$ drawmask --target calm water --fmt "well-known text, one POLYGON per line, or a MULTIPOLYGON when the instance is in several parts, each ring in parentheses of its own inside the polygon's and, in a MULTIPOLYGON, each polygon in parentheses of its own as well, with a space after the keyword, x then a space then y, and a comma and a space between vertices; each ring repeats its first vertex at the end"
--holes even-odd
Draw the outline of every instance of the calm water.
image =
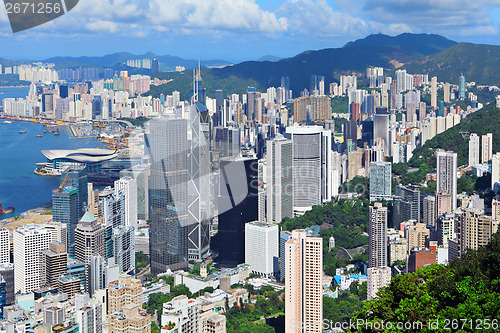
POLYGON ((0 87, 0 104, 2 104, 4 98, 24 98, 28 95, 29 91, 29 87, 14 87, 10 88, 0 87))
MULTIPOLYGON (((95 139, 77 139, 72 136, 70 129, 66 126, 59 127, 60 135, 55 137, 53 133, 43 133, 44 126, 38 123, 15 121, 11 124, 2 124, 3 118, 0 122, 0 202, 5 207, 14 206, 16 215, 51 200, 52 190, 58 187, 60 182, 60 177, 49 177, 37 176, 33 172, 38 162, 47 162, 41 151, 47 149, 70 149, 96 147, 100 143, 95 139), (36 134, 42 134, 43 138, 35 137, 36 134), (22 130, 27 132, 24 134, 18 134, 22 130)), ((12 214, 0 216, 0 220, 12 216, 12 214)), ((5 96, 0 94, 0 100, 5 96)), ((5 91, 4 87, 0 91, 5 91)))

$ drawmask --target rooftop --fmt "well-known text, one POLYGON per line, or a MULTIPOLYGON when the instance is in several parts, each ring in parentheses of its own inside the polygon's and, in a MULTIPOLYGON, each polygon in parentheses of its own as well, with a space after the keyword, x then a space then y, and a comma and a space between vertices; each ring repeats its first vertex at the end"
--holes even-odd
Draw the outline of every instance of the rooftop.
POLYGON ((116 152, 113 150, 93 148, 82 148, 84 149, 66 150, 42 150, 42 152, 48 160, 64 159, 82 163, 87 163, 100 162, 110 160, 117 156, 116 152))

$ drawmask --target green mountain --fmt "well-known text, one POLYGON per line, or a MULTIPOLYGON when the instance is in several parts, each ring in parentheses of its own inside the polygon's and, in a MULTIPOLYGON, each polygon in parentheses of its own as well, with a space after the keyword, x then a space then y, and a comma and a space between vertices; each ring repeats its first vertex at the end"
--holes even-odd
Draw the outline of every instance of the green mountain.
MULTIPOLYGON (((290 87, 296 96, 305 88, 309 89, 310 75, 321 75, 325 77, 325 85, 337 81, 340 75, 345 74, 358 73, 362 75, 369 66, 379 66, 388 69, 393 69, 401 63, 409 62, 436 51, 440 51, 456 43, 440 36, 421 34, 420 35, 404 34, 394 37, 379 34, 369 36, 364 39, 349 43, 340 48, 331 48, 314 51, 306 51, 293 57, 274 61, 247 61, 231 66, 202 71, 202 76, 206 85, 216 88, 207 90, 210 97, 216 89, 223 89, 225 93, 241 92, 241 87, 245 87, 245 82, 254 82, 253 86, 259 89, 264 89, 270 86, 281 86, 281 77, 290 77, 290 87), (228 84, 228 80, 236 83, 235 79, 241 79, 235 88, 228 84), (225 90, 222 86, 228 86, 230 90, 225 90), (212 78, 216 82, 211 82, 212 78)), ((163 73, 157 77, 182 81, 177 73, 163 73)), ((154 96, 160 92, 168 93, 174 90, 171 84, 153 92, 154 96)), ((177 82, 177 91, 190 91, 187 87, 180 88, 181 83, 177 82)))
POLYGON ((372 46, 381 45, 398 49, 405 52, 416 55, 430 55, 444 50, 458 43, 439 35, 431 34, 418 34, 404 33, 397 36, 390 36, 382 34, 372 34, 362 39, 347 43, 344 47, 361 46, 372 46))
POLYGON ((415 149, 412 157, 408 164, 411 166, 418 167, 424 163, 435 168, 436 163, 434 154, 435 150, 439 148, 456 152, 458 160, 457 162, 458 166, 464 165, 468 164, 468 141, 463 138, 460 132, 476 133, 480 136, 489 133, 493 133, 493 153, 500 152, 500 125, 500 109, 495 108, 495 104, 491 103, 462 120, 459 124, 437 135, 430 140, 426 141, 424 145, 415 149))
POLYGON ((359 322, 364 324, 354 328, 350 328, 347 332, 448 332, 499 332, 500 298, 500 236, 497 232, 493 237, 490 244, 481 248, 477 251, 469 251, 461 257, 451 262, 448 266, 438 265, 428 266, 413 273, 393 277, 389 286, 379 291, 377 299, 366 302, 363 309, 351 318, 352 322, 359 322), (411 323, 404 329, 397 329, 398 323, 411 323), (382 329, 373 329, 376 324, 380 326, 383 321, 384 325, 382 329))
POLYGON ((464 74, 468 82, 474 81, 480 84, 491 84, 500 85, 500 77, 497 72, 500 67, 500 46, 479 44, 463 43, 459 43, 448 48, 438 53, 432 54, 416 60, 403 66, 411 73, 426 73, 430 76, 437 76, 439 81, 445 81, 454 83, 458 85, 460 74, 464 74))

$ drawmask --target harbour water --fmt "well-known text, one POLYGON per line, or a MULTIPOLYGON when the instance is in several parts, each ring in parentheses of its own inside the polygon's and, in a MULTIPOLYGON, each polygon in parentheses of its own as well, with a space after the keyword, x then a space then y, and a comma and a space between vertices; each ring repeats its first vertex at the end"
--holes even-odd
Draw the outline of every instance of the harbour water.
POLYGON ((29 91, 29 87, 0 87, 0 104, 2 104, 4 98, 24 98, 28 95, 29 91))
POLYGON ((52 190, 58 187, 60 183, 60 177, 39 176, 34 174, 36 163, 47 162, 40 150, 53 149, 71 149, 95 147, 102 147, 102 143, 95 139, 80 139, 74 138, 68 126, 59 127, 60 136, 56 136, 52 133, 43 133, 44 128, 42 124, 23 121, 15 121, 11 124, 2 124, 3 120, 0 120, 0 201, 4 208, 11 206, 15 207, 14 214, 0 216, 0 219, 8 218, 43 204, 51 200, 52 190), (23 134, 19 134, 19 131, 27 131, 23 134), (38 138, 34 135, 43 135, 38 138))

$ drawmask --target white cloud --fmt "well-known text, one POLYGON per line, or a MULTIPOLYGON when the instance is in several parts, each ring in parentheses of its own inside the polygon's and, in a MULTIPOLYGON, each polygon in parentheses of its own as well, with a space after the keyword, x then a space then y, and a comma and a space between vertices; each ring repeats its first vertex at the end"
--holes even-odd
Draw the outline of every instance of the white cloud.
POLYGON ((345 13, 334 11, 325 0, 319 0, 315 1, 309 0, 287 0, 278 8, 277 12, 287 19, 289 30, 298 33, 312 34, 315 36, 337 36, 341 35, 358 36, 366 34, 368 26, 361 18, 355 17, 345 13))
POLYGON ((362 10, 375 22, 390 22, 393 24, 403 24, 415 31, 459 35, 479 35, 495 33, 497 29, 491 25, 492 21, 488 10, 495 7, 500 8, 500 0, 421 0, 417 1, 411 0, 364 0, 362 10))
POLYGON ((262 9, 252 0, 171 0, 167 2, 163 0, 151 0, 149 11, 147 15, 153 24, 168 26, 173 26, 186 29, 229 30, 242 30, 260 32, 274 32, 286 30, 287 26, 287 21, 283 18, 278 18, 274 13, 262 9))
POLYGON ((492 25, 483 25, 485 26, 480 26, 474 27, 467 29, 462 30, 460 33, 461 36, 477 36, 494 35, 498 34, 499 30, 498 27, 496 27, 492 25))
POLYGON ((102 20, 95 20, 85 24, 85 28, 91 31, 97 32, 114 33, 118 31, 118 26, 115 22, 102 20))

